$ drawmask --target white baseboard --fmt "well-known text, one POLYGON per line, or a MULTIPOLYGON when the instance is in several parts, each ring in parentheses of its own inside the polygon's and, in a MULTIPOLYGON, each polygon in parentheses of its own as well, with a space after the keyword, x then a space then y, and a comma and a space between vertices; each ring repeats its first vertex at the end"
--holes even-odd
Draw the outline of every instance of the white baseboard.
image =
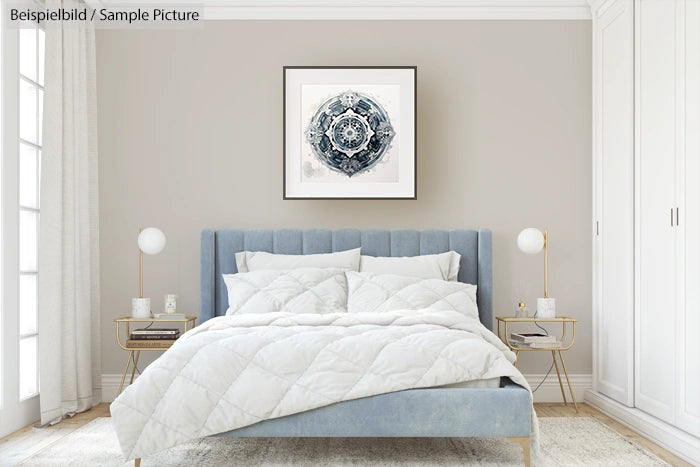
POLYGON ((585 395, 585 402, 647 438, 690 463, 694 465, 700 465, 700 439, 674 427, 636 408, 630 408, 592 390, 586 390, 585 395))
MULTIPOLYGON (((550 374, 539 388, 533 394, 534 398, 534 402, 562 402, 562 395, 557 375, 553 372, 555 374, 550 374)), ((592 374, 569 374, 569 379, 577 402, 583 401, 585 391, 592 388, 592 374)), ((532 390, 538 386, 545 376, 545 374, 524 374, 532 390)), ((562 374, 562 381, 567 401, 571 404, 571 398, 564 374, 562 374)))
MULTIPOLYGON (((119 391, 119 387, 121 382, 122 376, 121 374, 103 374, 101 379, 102 383, 102 402, 107 402, 111 403, 117 396, 119 391)), ((128 386, 128 376, 124 387, 128 386)))
MULTIPOLYGON (((561 392, 556 374, 550 374, 542 385, 534 394, 534 398, 535 402, 562 402, 561 392)), ((102 374, 102 390, 103 402, 111 402, 116 398, 121 380, 122 374, 102 374)), ((572 387, 574 391, 577 401, 582 401, 584 396, 584 392, 592 387, 592 374, 579 374, 577 375, 569 375, 572 387)), ((543 374, 531 374, 525 376, 532 389, 533 389, 541 382, 545 375, 543 374)), ((570 402, 569 390, 564 379, 563 381, 568 401, 570 402)), ((129 384, 127 380, 125 387, 129 384)))

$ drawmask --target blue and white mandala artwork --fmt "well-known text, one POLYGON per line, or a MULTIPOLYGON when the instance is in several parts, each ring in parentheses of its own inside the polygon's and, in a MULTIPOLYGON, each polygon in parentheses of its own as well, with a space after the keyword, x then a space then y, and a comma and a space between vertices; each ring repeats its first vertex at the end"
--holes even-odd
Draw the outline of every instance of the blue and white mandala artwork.
POLYGON ((380 162, 387 152, 396 133, 392 125, 387 111, 374 99, 360 92, 347 90, 328 99, 318 107, 305 131, 305 136, 316 158, 328 168, 350 178, 369 171, 380 162))
POLYGON ((369 66, 349 67, 285 66, 283 83, 284 117, 283 149, 284 199, 415 199, 416 185, 416 67, 410 66, 373 67, 369 66))

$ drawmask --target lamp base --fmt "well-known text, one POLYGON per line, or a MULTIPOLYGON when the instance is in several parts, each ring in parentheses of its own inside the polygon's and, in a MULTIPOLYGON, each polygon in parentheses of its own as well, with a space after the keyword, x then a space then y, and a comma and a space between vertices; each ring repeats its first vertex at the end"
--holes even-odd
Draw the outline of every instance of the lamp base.
POLYGON ((536 318, 540 318, 544 319, 555 318, 556 314, 555 309, 556 309, 555 302, 555 298, 537 298, 537 307, 536 318))
POLYGON ((136 318, 147 319, 151 317, 150 298, 132 298, 132 318, 136 318))

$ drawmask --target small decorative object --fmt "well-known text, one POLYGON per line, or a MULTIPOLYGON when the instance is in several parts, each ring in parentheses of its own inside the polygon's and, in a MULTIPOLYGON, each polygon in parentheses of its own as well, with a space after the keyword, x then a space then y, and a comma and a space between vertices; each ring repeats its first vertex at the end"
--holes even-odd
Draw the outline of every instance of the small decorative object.
POLYGON ((528 254, 536 254, 544 249, 544 298, 537 298, 537 310, 535 316, 537 318, 553 318, 556 316, 555 303, 555 299, 548 297, 548 236, 547 229, 542 232, 535 228, 526 228, 520 232, 517 239, 517 243, 520 250, 528 254))
POLYGON ((150 298, 143 298, 143 253, 150 255, 154 255, 160 253, 165 246, 166 242, 165 236, 161 230, 153 227, 150 227, 145 229, 141 229, 137 241, 139 248, 139 299, 132 299, 132 317, 137 318, 150 318, 150 298), (137 302, 141 304, 138 307, 139 316, 136 316, 135 311, 138 308, 133 304, 137 302), (144 306, 147 312, 144 312, 144 306))
POLYGON ((416 67, 289 67, 284 67, 284 199, 304 199, 313 198, 330 199, 355 198, 416 199, 416 143, 415 134, 416 67))
POLYGON ((132 298, 132 318, 151 318, 150 305, 150 298, 144 298, 132 298))
POLYGON ((177 300, 178 296, 175 294, 165 294, 164 297, 164 312, 167 314, 172 314, 176 313, 177 309, 177 300))
POLYGON ((529 311, 525 303, 523 302, 518 302, 518 307, 516 311, 516 317, 519 318, 527 318, 529 315, 529 311))

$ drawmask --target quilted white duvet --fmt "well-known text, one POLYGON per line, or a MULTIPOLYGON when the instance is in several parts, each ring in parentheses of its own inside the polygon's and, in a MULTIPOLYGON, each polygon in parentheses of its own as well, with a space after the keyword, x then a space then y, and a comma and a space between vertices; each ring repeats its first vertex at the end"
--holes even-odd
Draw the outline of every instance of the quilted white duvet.
POLYGON ((373 313, 296 314, 279 312, 260 314, 245 314, 214 318, 184 335, 112 403, 111 411, 115 428, 126 460, 142 457, 193 439, 242 427, 267 419, 279 417, 342 401, 405 389, 438 386, 472 380, 506 376, 527 389, 527 381, 512 364, 515 355, 477 320, 453 311, 424 309, 373 313))

